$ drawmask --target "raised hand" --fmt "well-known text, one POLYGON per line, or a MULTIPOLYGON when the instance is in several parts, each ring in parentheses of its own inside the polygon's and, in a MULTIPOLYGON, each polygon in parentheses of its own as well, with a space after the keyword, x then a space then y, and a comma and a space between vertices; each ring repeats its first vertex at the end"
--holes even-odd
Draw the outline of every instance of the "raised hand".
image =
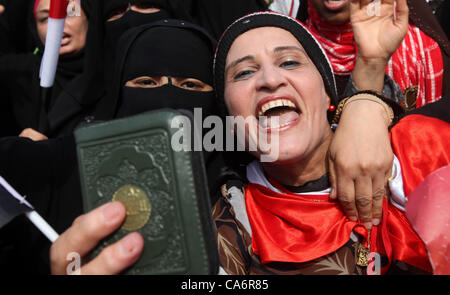
POLYGON ((350 18, 354 34, 354 38, 358 48, 358 58, 369 59, 385 59, 386 63, 401 43, 408 29, 408 8, 406 0, 351 0, 350 7, 351 16, 350 18))

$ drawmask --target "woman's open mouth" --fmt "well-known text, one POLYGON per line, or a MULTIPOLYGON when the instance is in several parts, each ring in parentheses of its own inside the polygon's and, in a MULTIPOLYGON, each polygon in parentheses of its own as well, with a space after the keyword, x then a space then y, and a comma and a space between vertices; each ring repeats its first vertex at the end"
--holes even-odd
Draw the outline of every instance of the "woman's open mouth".
POLYGON ((288 97, 279 97, 277 98, 268 98, 264 99, 258 104, 257 111, 257 117, 259 121, 259 125, 264 129, 268 131, 271 130, 276 130, 281 131, 289 128, 296 123, 300 118, 302 114, 300 110, 297 106, 294 100, 288 97))

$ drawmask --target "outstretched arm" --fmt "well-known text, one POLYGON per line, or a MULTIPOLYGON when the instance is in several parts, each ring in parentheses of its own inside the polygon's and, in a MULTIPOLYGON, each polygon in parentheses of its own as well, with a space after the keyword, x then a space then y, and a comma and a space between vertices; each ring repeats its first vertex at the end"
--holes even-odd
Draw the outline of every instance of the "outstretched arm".
MULTIPOLYGON (((387 181, 390 176, 394 156, 389 141, 388 130, 390 119, 383 106, 376 102, 368 100, 359 100, 346 104, 330 148, 329 164, 332 188, 331 198, 338 198, 347 216, 354 220, 360 219, 368 228, 379 223, 382 212, 382 201, 385 194, 387 181)), ((385 67, 390 57, 402 41, 407 30, 408 24, 408 11, 406 0, 398 0, 396 8, 393 0, 351 0, 351 20, 354 33, 354 37, 358 47, 358 55, 354 71, 352 75, 357 88, 361 90, 371 90, 381 93, 383 88, 385 67)))

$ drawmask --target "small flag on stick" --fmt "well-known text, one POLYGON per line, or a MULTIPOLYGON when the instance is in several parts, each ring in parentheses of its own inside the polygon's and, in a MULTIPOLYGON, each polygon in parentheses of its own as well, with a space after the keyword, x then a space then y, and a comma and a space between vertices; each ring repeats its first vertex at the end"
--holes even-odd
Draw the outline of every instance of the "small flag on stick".
POLYGON ((0 176, 0 228, 7 224, 13 219, 21 214, 25 214, 28 219, 53 243, 58 237, 58 234, 54 230, 34 209, 32 205, 28 203, 25 199, 0 176))
POLYGON ((49 88, 53 86, 59 57, 59 53, 65 24, 65 19, 67 15, 67 7, 69 3, 69 0, 51 0, 48 22, 46 39, 44 53, 41 63, 40 74, 40 86, 44 88, 49 88))

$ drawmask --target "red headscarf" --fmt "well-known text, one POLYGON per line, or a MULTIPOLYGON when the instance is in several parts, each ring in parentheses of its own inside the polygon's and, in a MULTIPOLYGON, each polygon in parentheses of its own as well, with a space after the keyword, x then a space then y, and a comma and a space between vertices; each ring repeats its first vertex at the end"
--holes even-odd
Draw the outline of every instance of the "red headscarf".
MULTIPOLYGON (((443 72, 443 61, 441 52, 438 44, 414 25, 410 24, 406 35, 403 41, 397 50, 392 56, 386 68, 386 72, 400 87, 404 91, 408 88, 413 88, 417 87, 416 107, 422 106, 428 103, 436 101, 441 98, 442 94, 443 72)), ((306 21, 306 25, 321 43, 325 50, 333 66, 334 73, 338 75, 349 75, 353 71, 357 53, 357 47, 354 41, 352 28, 350 22, 346 24, 337 26, 327 23, 315 10, 310 0, 308 0, 308 12, 309 16, 306 21)))
POLYGON ((36 11, 38 6, 40 2, 40 0, 35 0, 33 11, 34 18, 36 19, 36 15, 37 11, 36 11))

